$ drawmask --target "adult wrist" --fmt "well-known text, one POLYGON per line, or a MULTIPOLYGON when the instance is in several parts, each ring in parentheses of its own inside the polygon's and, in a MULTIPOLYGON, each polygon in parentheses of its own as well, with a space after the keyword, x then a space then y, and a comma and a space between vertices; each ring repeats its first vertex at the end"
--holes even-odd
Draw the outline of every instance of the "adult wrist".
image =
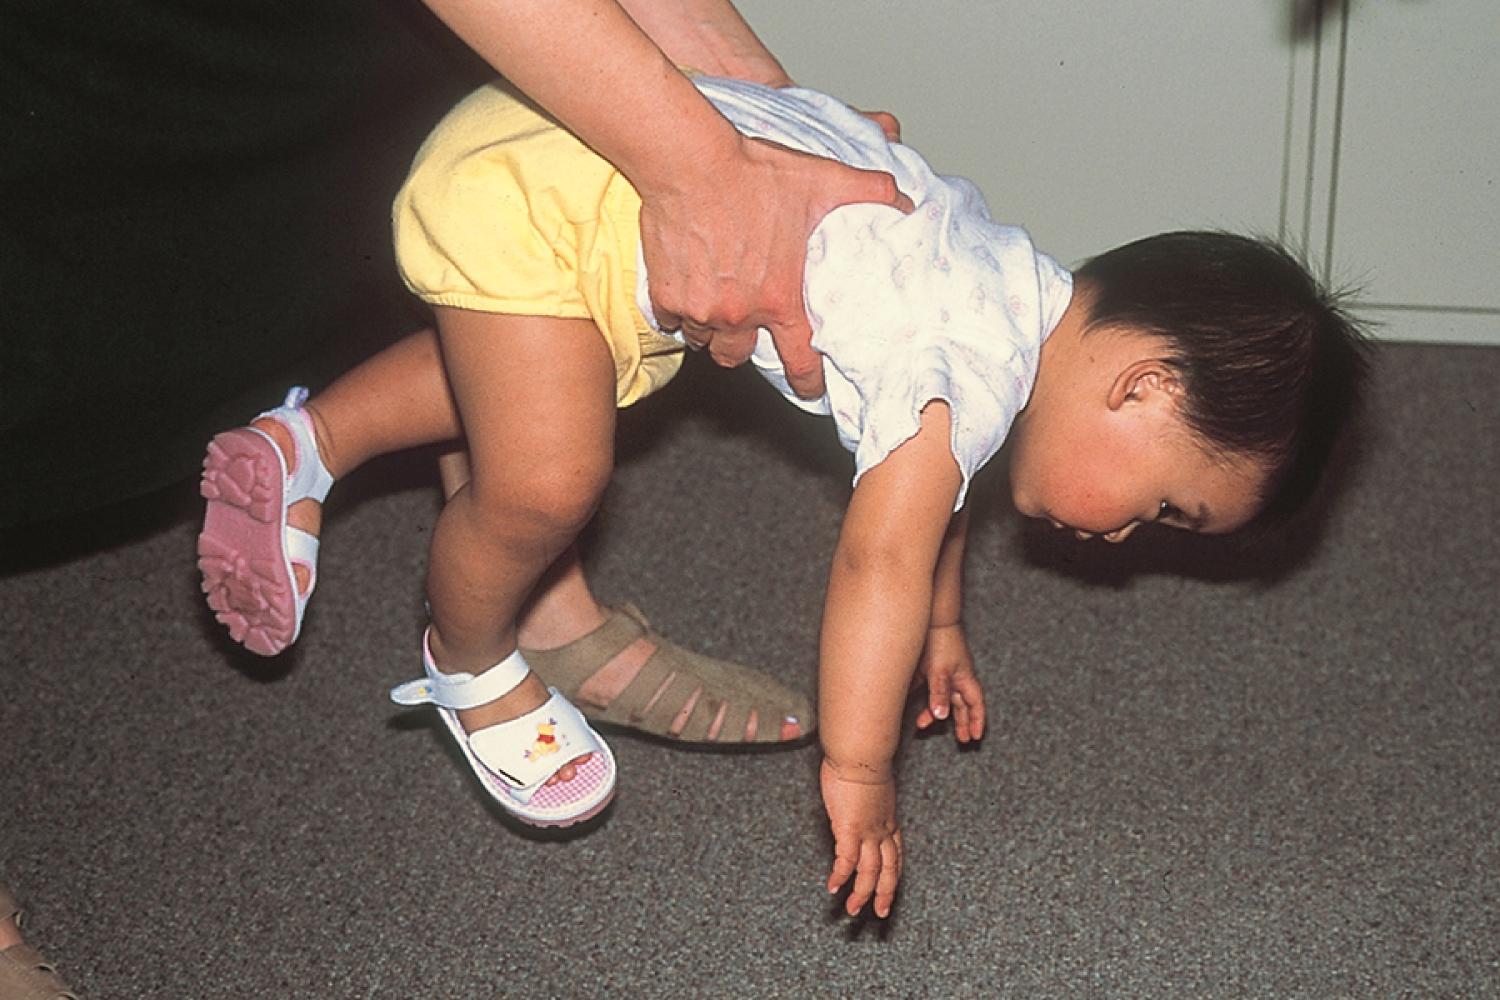
POLYGON ((674 72, 677 79, 668 86, 688 88, 678 96, 678 110, 666 117, 672 128, 671 136, 647 137, 633 155, 621 155, 612 160, 644 200, 718 186, 744 157, 742 134, 684 77, 674 72))

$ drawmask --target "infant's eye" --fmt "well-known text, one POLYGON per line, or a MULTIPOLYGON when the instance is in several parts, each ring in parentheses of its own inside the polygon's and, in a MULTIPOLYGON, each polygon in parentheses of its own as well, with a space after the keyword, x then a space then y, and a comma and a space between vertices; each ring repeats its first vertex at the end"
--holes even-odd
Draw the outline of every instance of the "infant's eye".
POLYGON ((1160 504, 1156 519, 1159 521, 1169 520, 1180 516, 1181 512, 1168 501, 1163 500, 1160 504))

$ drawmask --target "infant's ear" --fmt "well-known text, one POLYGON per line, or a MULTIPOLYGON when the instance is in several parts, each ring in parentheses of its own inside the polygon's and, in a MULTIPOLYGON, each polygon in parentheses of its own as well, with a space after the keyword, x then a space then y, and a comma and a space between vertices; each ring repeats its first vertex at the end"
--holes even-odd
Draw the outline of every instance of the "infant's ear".
POLYGON ((1177 371, 1171 364, 1160 358, 1144 358, 1131 363, 1118 374, 1110 388, 1108 404, 1111 409, 1118 409, 1127 403, 1166 402, 1176 405, 1186 391, 1177 371))

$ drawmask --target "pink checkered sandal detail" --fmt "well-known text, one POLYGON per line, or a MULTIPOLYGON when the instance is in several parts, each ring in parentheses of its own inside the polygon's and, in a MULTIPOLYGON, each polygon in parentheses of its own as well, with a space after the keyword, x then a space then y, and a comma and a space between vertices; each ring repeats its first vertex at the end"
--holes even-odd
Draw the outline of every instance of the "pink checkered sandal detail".
POLYGON ((424 677, 397 686, 391 692, 392 701, 404 706, 433 705, 487 794, 516 819, 537 827, 565 827, 590 818, 602 811, 613 798, 616 785, 616 762, 609 747, 588 724, 578 709, 553 687, 547 702, 518 718, 467 733, 461 725, 457 710, 477 707, 501 697, 525 680, 532 670, 518 651, 477 675, 441 672, 434 664, 427 637, 423 638, 424 677), (546 783, 565 765, 586 754, 591 757, 577 766, 572 780, 546 783))
POLYGON ((311 420, 303 406, 309 390, 296 386, 288 392, 283 405, 256 417, 274 419, 286 428, 294 440, 293 471, 288 472, 287 461, 271 436, 252 426, 240 427, 213 437, 204 460, 200 493, 207 501, 204 524, 197 543, 198 564, 208 605, 236 642, 263 656, 276 655, 299 637, 306 605, 316 583, 317 537, 287 524, 288 508, 306 498, 323 503, 334 480, 319 456, 311 420), (306 591, 299 591, 293 567, 304 566, 309 578, 306 591))

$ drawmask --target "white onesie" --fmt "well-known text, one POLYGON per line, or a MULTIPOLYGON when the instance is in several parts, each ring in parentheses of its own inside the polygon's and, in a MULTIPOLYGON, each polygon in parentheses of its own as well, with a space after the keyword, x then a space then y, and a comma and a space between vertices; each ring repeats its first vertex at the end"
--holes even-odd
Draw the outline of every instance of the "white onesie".
MULTIPOLYGON (((742 133, 857 166, 887 171, 917 206, 910 215, 886 206, 859 204, 833 209, 816 228, 809 240, 803 290, 815 349, 823 355, 826 395, 815 401, 801 400, 790 388, 768 332, 761 330, 752 362, 785 397, 808 412, 833 415, 841 443, 855 455, 855 481, 918 431, 921 410, 934 398, 946 401, 952 412, 952 451, 963 476, 955 510, 963 505, 972 475, 1000 449, 1034 382, 1041 344, 1060 319, 1071 297, 1072 275, 1036 248, 1023 228, 995 224, 978 189, 966 179, 939 175, 911 148, 888 142, 877 124, 830 96, 800 88, 776 90, 742 81, 700 77, 696 85, 742 133)), ((656 327, 642 261, 636 299, 647 322, 656 327)))

